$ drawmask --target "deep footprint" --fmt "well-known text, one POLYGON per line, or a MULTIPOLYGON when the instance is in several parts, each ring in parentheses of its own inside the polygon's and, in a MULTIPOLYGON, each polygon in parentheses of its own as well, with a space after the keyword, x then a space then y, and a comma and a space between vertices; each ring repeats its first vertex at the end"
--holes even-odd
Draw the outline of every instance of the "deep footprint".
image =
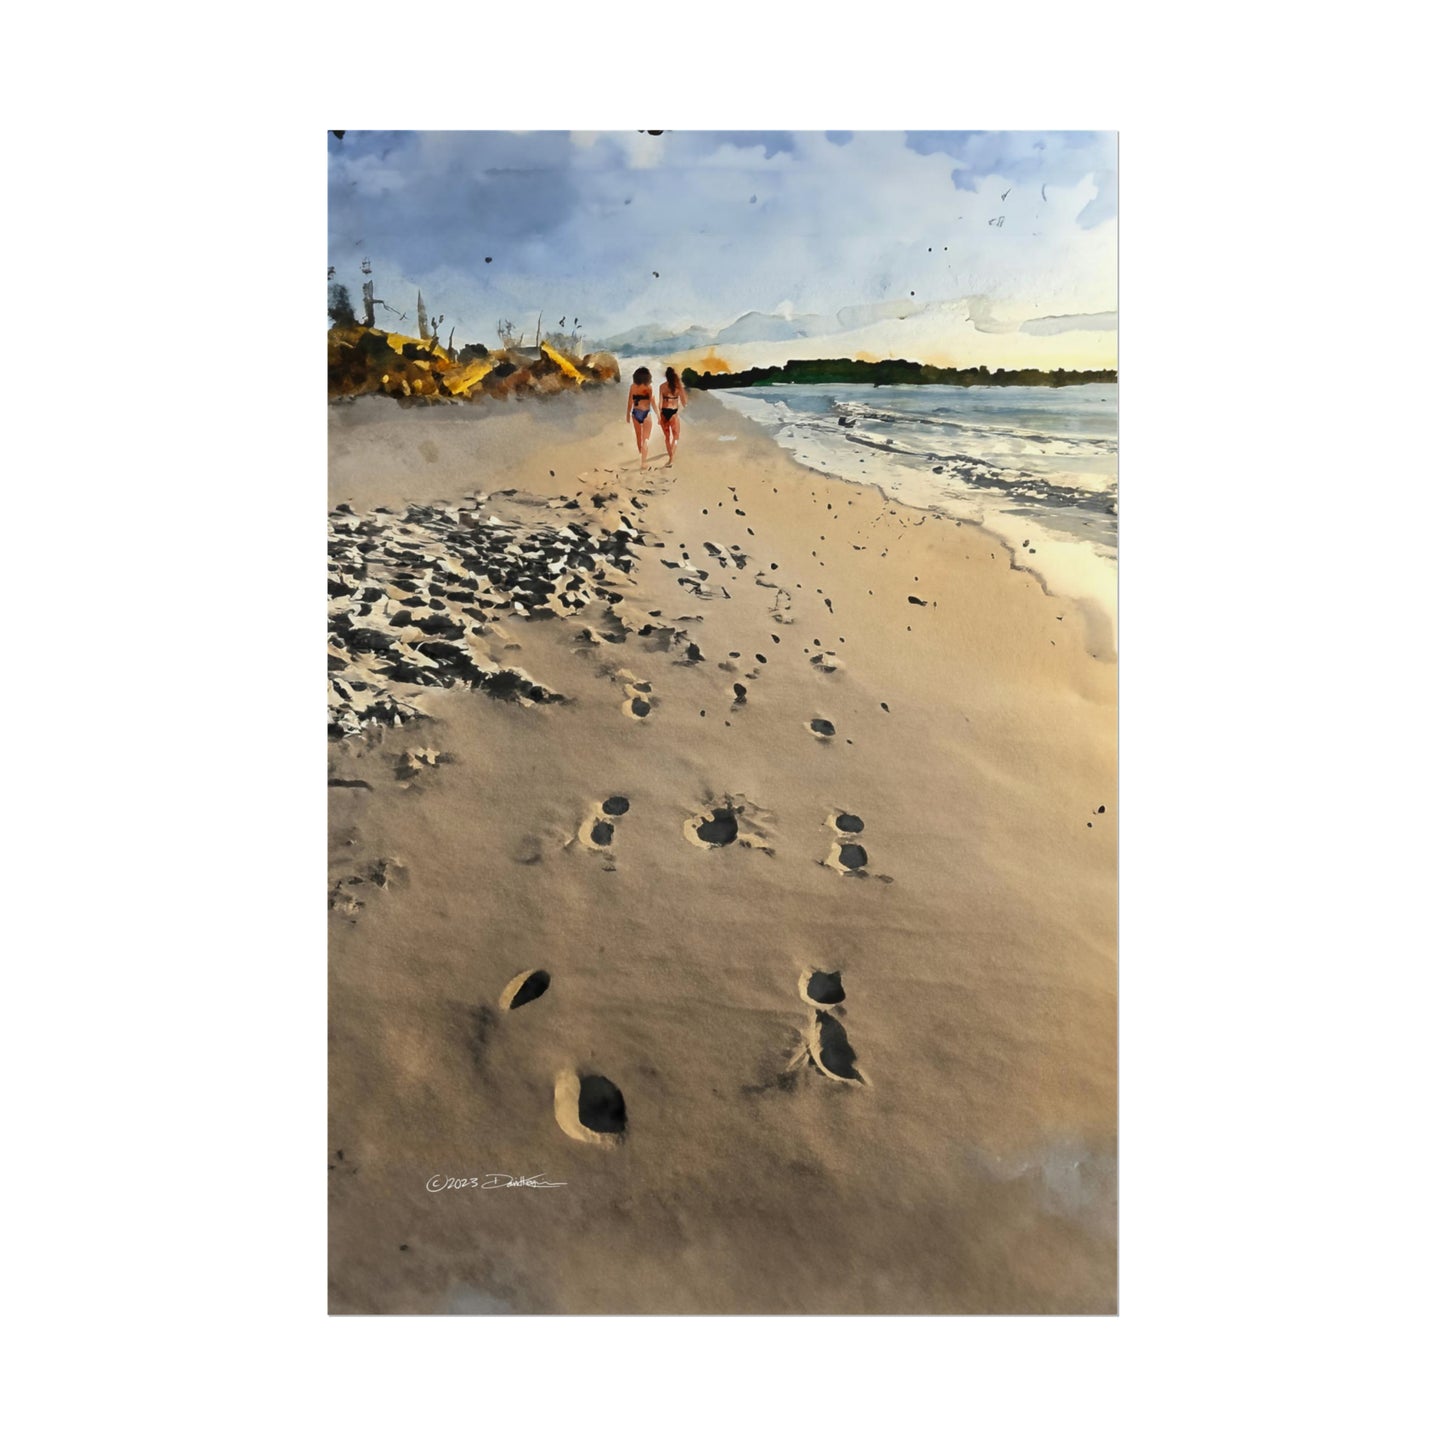
POLYGON ((545 970, 528 970, 518 975, 511 980, 503 991, 499 1001, 499 1006, 506 1010, 516 1009, 539 998, 550 987, 550 974, 545 970))
POLYGON ((846 1030, 840 1021, 830 1013, 820 1012, 815 1015, 814 1025, 809 1041, 809 1054, 816 1067, 827 1076, 842 1082, 857 1083, 866 1082, 857 1066, 857 1055, 847 1038, 846 1030))
POLYGON ((725 793, 713 797, 683 823, 683 836, 692 846, 709 851, 734 845, 741 850, 755 850, 771 857, 774 852, 769 840, 770 817, 767 812, 740 794, 725 793))
POLYGON ((711 847, 725 846, 735 841, 739 832, 736 814, 728 807, 713 809, 709 818, 697 824, 694 830, 699 841, 711 847))
POLYGON ((594 1132, 619 1135, 626 1130, 626 1112, 624 1099, 620 1091, 611 1081, 600 1075, 586 1075, 581 1078, 578 1105, 578 1117, 583 1126, 594 1132))
POLYGON ((636 719, 646 719, 657 708, 657 701, 652 695, 652 684, 624 670, 619 670, 613 677, 623 688, 626 698, 622 705, 623 715, 636 719))
POLYGON ((845 993, 841 980, 841 971, 830 972, 815 970, 800 979, 801 992, 807 1000, 824 1008, 830 1008, 845 1001, 845 993))
POLYGON ((556 1076, 554 1092, 554 1112, 560 1128, 572 1139, 604 1147, 614 1147, 621 1143, 627 1126, 625 1102, 618 1087, 603 1076, 591 1074, 581 1075, 565 1069, 556 1076))

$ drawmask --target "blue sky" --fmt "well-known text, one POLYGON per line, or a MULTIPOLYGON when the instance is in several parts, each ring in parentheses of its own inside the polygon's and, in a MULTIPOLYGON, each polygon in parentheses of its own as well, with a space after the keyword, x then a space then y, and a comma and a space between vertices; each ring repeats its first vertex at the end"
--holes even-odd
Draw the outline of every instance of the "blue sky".
POLYGON ((494 342, 498 318, 550 329, 563 317, 596 343, 644 325, 673 333, 695 326, 712 335, 749 311, 800 318, 799 333, 839 339, 832 352, 911 344, 961 362, 983 350, 1033 346, 1044 361, 1073 346, 1095 356, 1103 333, 1112 348, 1115 306, 1116 144, 1113 133, 1013 132, 410 132, 347 132, 341 140, 328 133, 330 262, 359 302, 359 260, 371 257, 378 296, 413 314, 417 288, 460 341, 494 342))

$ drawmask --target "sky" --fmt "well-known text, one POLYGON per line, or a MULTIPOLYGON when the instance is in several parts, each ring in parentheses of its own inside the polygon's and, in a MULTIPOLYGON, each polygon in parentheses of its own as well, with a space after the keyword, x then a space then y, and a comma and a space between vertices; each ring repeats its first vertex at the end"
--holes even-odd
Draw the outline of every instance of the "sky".
POLYGON ((524 334, 579 328, 588 347, 686 361, 708 350, 731 366, 770 364, 796 356, 894 356, 949 365, 1112 366, 1116 364, 1117 159, 1112 132, 366 132, 328 133, 329 262, 360 311, 361 259, 371 259, 377 295, 411 318, 405 326, 386 311, 381 322, 414 333, 417 289, 445 338, 495 345, 499 319, 511 319, 524 334))

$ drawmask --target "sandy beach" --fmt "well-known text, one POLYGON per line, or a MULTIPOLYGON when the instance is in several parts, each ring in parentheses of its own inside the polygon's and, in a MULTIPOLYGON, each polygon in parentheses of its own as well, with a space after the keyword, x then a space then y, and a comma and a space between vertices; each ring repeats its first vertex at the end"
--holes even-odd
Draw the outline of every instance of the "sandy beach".
POLYGON ((1097 616, 1046 589, 991 533, 802 468, 748 420, 695 393, 676 467, 639 470, 620 390, 606 387, 540 401, 418 408, 370 397, 328 411, 334 626, 333 676, 366 677, 367 620, 347 607, 377 608, 420 678, 441 658, 455 685, 363 685, 330 742, 330 1308, 333 1313, 1110 1313, 1116 1308, 1116 662, 1097 616), (569 579, 565 603, 517 602, 508 559, 569 579), (502 605, 467 610, 478 567, 444 537, 477 536, 502 605), (398 727, 356 720, 381 687, 409 719, 398 727), (443 646, 426 649, 413 624, 434 614, 443 646))

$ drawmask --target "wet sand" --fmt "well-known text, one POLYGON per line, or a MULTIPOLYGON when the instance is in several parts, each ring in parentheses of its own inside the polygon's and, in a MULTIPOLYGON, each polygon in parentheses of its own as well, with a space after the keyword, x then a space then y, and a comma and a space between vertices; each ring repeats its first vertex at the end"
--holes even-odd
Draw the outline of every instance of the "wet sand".
MULTIPOLYGON (((380 683, 422 712, 400 727, 365 725, 330 742, 330 1309, 336 1313, 1112 1313, 1116 1299, 1116 665, 1080 607, 1049 595, 995 537, 802 469, 751 424, 702 395, 686 411, 678 465, 641 472, 616 390, 534 404, 418 409, 372 400, 330 409, 330 499, 343 528, 371 514, 382 539, 412 504, 451 506, 458 527, 547 567, 563 525, 590 540, 640 534, 574 580, 565 616, 521 616, 507 593, 466 636, 458 678, 517 671, 553 702, 460 682, 449 688, 380 683), (565 1187, 480 1187, 512 1176, 565 1187)), ((452 523, 430 510, 417 515, 423 550, 452 523)))

